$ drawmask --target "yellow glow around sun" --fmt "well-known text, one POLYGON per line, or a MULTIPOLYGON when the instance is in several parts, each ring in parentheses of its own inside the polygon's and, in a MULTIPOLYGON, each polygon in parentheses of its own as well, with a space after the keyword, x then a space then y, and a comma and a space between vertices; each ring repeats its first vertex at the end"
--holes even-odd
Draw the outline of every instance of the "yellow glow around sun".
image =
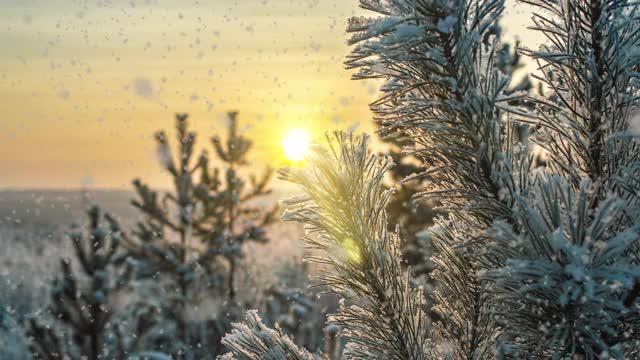
POLYGON ((292 161, 300 161, 304 159, 304 156, 309 152, 310 139, 309 135, 307 131, 302 129, 293 129, 287 134, 282 143, 282 147, 284 151, 285 156, 292 161))

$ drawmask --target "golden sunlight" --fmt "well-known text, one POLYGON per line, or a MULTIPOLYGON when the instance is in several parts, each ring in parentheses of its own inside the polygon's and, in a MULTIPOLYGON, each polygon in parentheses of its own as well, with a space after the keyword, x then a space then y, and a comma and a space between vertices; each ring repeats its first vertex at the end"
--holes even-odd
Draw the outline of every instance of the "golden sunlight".
POLYGON ((345 252, 348 259, 353 261, 354 262, 359 263, 361 260, 360 250, 357 243, 356 243, 354 239, 350 238, 346 238, 343 243, 343 247, 345 252))
POLYGON ((307 131, 303 129, 293 129, 287 134, 282 143, 282 147, 286 158, 292 161, 301 161, 308 152, 310 143, 310 139, 309 135, 307 131))

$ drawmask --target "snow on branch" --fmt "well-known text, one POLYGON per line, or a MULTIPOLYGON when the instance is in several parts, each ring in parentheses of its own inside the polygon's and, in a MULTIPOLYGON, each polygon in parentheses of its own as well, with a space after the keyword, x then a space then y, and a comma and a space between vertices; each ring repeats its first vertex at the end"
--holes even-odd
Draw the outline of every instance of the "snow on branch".
POLYGON ((267 327, 262 321, 256 310, 251 310, 247 312, 244 323, 234 323, 232 332, 223 338, 222 343, 232 352, 222 357, 222 359, 249 360, 314 360, 313 355, 304 349, 297 346, 288 336, 284 334, 278 329, 274 330, 267 327))
POLYGON ((539 79, 552 93, 551 97, 531 99, 536 103, 539 127, 535 141, 547 150, 550 168, 557 173, 570 178, 574 187, 578 187, 583 178, 588 176, 595 183, 603 183, 602 196, 615 185, 609 183, 611 179, 626 171, 632 171, 637 175, 639 170, 638 159, 639 148, 637 138, 630 134, 632 123, 638 112, 638 70, 640 66, 640 34, 638 25, 637 2, 629 0, 577 0, 568 2, 545 0, 523 0, 539 10, 533 16, 533 28, 545 36, 547 41, 540 49, 526 52, 539 64, 539 79))
POLYGON ((475 216, 484 227, 497 218, 510 218, 510 208, 519 186, 520 171, 528 170, 520 164, 527 161, 527 155, 520 155, 514 140, 516 127, 511 117, 531 116, 526 110, 513 104, 523 99, 527 93, 510 91, 509 87, 510 78, 501 61, 499 20, 504 8, 503 0, 477 1, 420 0, 416 1, 398 0, 387 1, 361 0, 362 7, 384 15, 377 18, 353 18, 348 29, 353 33, 351 41, 354 47, 346 66, 358 70, 353 78, 382 78, 387 79, 381 90, 384 95, 372 105, 372 110, 387 133, 395 131, 412 140, 416 147, 411 151, 425 165, 425 172, 419 175, 430 180, 427 190, 419 195, 440 202, 441 210, 467 218, 475 216))
POLYGON ((434 343, 440 344, 434 350, 442 356, 458 359, 491 357, 500 330, 487 312, 488 283, 475 276, 483 261, 477 237, 498 218, 515 225, 518 221, 512 212, 514 201, 526 188, 530 165, 530 157, 526 148, 517 143, 515 117, 532 117, 530 113, 514 104, 523 99, 526 94, 509 90, 509 72, 504 70, 501 48, 499 19, 504 9, 504 0, 475 1, 457 0, 393 0, 387 1, 361 0, 362 7, 382 15, 377 18, 354 18, 350 24, 352 51, 346 66, 357 70, 354 79, 385 78, 380 99, 373 103, 372 110, 386 133, 395 132, 413 141, 414 147, 406 150, 422 161, 425 171, 415 177, 426 178, 426 190, 417 195, 440 204, 438 209, 448 214, 448 219, 437 219, 432 239, 440 252, 433 258, 437 269, 432 276, 439 285, 434 295, 435 311, 439 316, 433 335, 434 343))
POLYGON ((501 268, 486 272, 485 277, 496 283, 494 299, 496 315, 512 336, 512 350, 521 352, 521 356, 569 356, 580 354, 590 358, 627 358, 620 344, 630 340, 640 321, 638 309, 626 307, 623 303, 624 295, 629 292, 640 273, 640 269, 627 254, 637 246, 640 239, 636 228, 623 227, 626 202, 613 195, 599 203, 594 215, 590 216, 590 205, 595 195, 590 180, 582 181, 579 191, 574 191, 570 183, 561 178, 542 175, 528 198, 518 199, 518 209, 524 222, 519 235, 507 224, 498 221, 487 233, 491 245, 489 252, 492 257, 507 259, 501 268))

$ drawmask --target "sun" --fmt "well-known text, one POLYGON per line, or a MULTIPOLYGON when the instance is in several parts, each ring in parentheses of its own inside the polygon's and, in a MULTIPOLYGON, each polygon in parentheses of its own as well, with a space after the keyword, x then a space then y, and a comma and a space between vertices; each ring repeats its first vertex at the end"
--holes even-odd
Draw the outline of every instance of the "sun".
POLYGON ((286 158, 292 161, 300 161, 304 159, 304 156, 309 152, 310 139, 309 135, 307 131, 303 129, 291 129, 286 136, 282 142, 282 147, 284 151, 286 158))

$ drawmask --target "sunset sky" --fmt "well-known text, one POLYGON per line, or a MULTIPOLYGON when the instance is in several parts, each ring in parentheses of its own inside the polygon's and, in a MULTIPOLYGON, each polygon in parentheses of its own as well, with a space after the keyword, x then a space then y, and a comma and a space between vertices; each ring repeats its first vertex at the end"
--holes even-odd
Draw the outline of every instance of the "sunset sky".
MULTIPOLYGON (((200 147, 209 145, 209 136, 224 129, 226 110, 238 110, 242 128, 255 141, 255 164, 282 165, 283 159, 280 143, 289 129, 305 127, 316 137, 326 130, 351 128, 359 124, 358 130, 372 130, 368 103, 375 98, 377 89, 374 83, 352 81, 342 62, 349 51, 344 30, 349 16, 361 14, 356 0, 77 0, 0 0, 0 183, 0 187, 27 188, 75 188, 83 186, 99 188, 128 188, 132 178, 140 177, 160 187, 168 184, 157 163, 152 135, 158 129, 172 129, 174 112, 189 112, 192 125, 200 135, 200 147)), ((509 2, 509 16, 505 23, 510 36, 531 37, 524 29, 529 16, 509 2)))

